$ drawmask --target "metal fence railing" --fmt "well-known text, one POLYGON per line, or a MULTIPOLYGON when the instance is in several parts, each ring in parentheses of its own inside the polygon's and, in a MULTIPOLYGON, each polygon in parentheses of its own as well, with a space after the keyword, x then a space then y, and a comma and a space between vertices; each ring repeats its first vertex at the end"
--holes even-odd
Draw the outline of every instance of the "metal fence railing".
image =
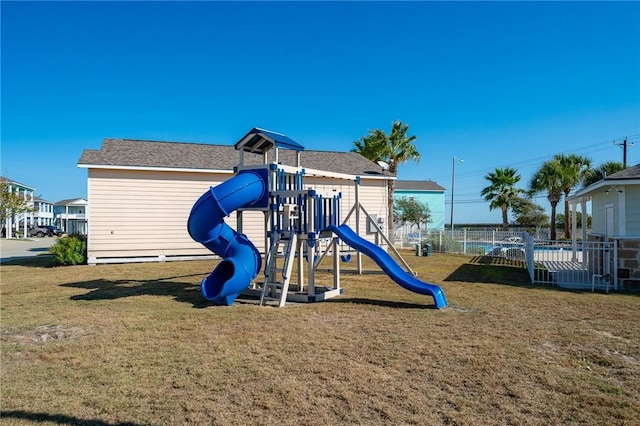
POLYGON ((524 230, 503 231, 499 230, 473 230, 461 229, 452 231, 448 230, 429 231, 423 233, 396 231, 395 236, 395 246, 402 248, 414 248, 416 244, 430 245, 433 252, 439 252, 456 253, 472 255, 480 255, 503 256, 513 254, 523 257, 523 240, 524 230))
POLYGON ((416 226, 403 225, 405 226, 399 226, 394 229, 394 245, 399 248, 411 248, 417 243, 422 240, 436 245, 442 249, 434 247, 434 250, 445 252, 450 248, 461 251, 464 250, 464 242, 488 243, 487 244, 506 242, 508 238, 518 237, 522 238, 524 231, 534 235, 536 239, 549 239, 550 231, 548 228, 539 228, 533 231, 529 228, 515 227, 510 227, 509 231, 504 231, 499 228, 467 228, 463 227, 457 228, 452 232, 450 229, 430 230, 423 226, 421 230, 416 226), (461 243, 459 244, 449 244, 453 242, 461 243))
POLYGON ((525 233, 524 237, 525 257, 530 278, 533 284, 554 285, 562 288, 588 290, 594 291, 599 290, 609 291, 618 289, 617 280, 617 241, 604 242, 600 241, 579 241, 575 243, 546 240, 536 240, 530 235, 525 233))
POLYGON ((466 229, 418 232, 408 232, 402 228, 395 231, 395 247, 415 249, 419 244, 421 253, 440 252, 499 257, 525 261, 532 284, 553 285, 564 288, 573 289, 610 291, 618 289, 617 264, 617 241, 604 242, 600 241, 554 241, 549 239, 547 230, 541 229, 534 235, 522 229, 512 229, 508 231, 494 230, 470 230, 466 229))

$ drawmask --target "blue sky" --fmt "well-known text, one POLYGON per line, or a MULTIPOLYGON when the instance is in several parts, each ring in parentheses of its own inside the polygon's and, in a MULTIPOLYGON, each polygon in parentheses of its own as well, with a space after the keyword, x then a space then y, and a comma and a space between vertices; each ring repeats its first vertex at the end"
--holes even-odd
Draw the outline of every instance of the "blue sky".
POLYGON ((490 212, 478 193, 487 185, 484 175, 498 167, 515 166, 522 176, 522 188, 544 160, 564 151, 589 156, 596 165, 609 160, 622 161, 622 149, 613 143, 629 137, 628 164, 640 164, 640 2, 627 2, 184 2, 1 2, 1 174, 36 188, 36 193, 53 202, 67 198, 86 197, 86 170, 76 166, 83 149, 98 149, 104 138, 115 137, 170 141, 233 144, 255 125, 284 133, 309 149, 349 151, 353 142, 376 127, 388 131, 394 119, 408 123, 423 160, 400 167, 400 179, 432 179, 447 188, 446 199, 449 204, 453 156, 465 159, 456 165, 455 196, 455 223, 500 222, 500 212, 490 212))

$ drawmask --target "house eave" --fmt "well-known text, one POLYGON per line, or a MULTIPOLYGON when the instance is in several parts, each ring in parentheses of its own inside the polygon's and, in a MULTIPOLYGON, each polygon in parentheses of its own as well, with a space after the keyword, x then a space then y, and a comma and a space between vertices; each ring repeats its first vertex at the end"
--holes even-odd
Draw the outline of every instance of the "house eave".
POLYGON ((75 199, 63 200, 53 204, 55 207, 76 206, 87 206, 89 202, 85 199, 81 198, 80 198, 75 199))
MULTIPOLYGON (((105 165, 93 164, 78 164, 78 168, 94 169, 117 170, 152 171, 175 172, 200 173, 209 173, 234 174, 234 170, 230 169, 199 169, 183 168, 161 167, 139 166, 105 165)), ((379 180, 395 180, 396 177, 387 176, 356 175, 333 172, 307 168, 303 167, 306 176, 310 176, 335 178, 349 180, 356 180, 356 177, 358 176, 362 179, 379 180)))
POLYGON ((370 175, 364 174, 348 174, 315 169, 303 167, 306 176, 322 177, 335 178, 349 180, 355 180, 358 178, 362 179, 379 180, 395 180, 395 177, 381 176, 370 175))
POLYGON ((37 189, 35 188, 10 179, 3 176, 0 180, 8 184, 13 186, 18 187, 23 190, 34 192, 37 189))
POLYGON ((438 194, 442 194, 446 192, 446 190, 432 189, 426 189, 422 190, 418 189, 395 189, 395 192, 411 193, 422 194, 433 193, 438 194))
POLYGON ((198 173, 211 173, 232 174, 235 172, 231 169, 202 169, 162 167, 140 166, 105 165, 87 164, 78 164, 78 168, 95 169, 126 170, 143 171, 152 171, 175 172, 198 173))
POLYGON ((576 192, 568 197, 567 196, 567 201, 572 202, 579 202, 583 200, 583 199, 588 200, 593 193, 604 188, 610 188, 614 186, 640 185, 640 179, 604 179, 593 184, 576 192))

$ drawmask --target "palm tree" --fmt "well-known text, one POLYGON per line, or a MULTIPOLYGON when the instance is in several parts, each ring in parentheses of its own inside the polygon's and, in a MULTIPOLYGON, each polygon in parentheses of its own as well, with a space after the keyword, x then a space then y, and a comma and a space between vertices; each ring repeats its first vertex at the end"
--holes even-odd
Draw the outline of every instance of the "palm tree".
POLYGON ((353 143, 355 147, 350 151, 356 152, 373 161, 383 161, 384 153, 388 138, 384 131, 377 129, 375 130, 370 130, 368 135, 353 143))
POLYGON ((562 187, 562 168, 559 162, 554 158, 543 163, 541 167, 533 175, 529 184, 529 194, 534 195, 543 192, 547 192, 547 198, 551 205, 550 232, 550 240, 556 240, 556 207, 562 197, 563 192, 562 187))
POLYGON ((515 169, 508 167, 506 168, 496 168, 494 172, 488 173, 485 177, 491 184, 483 189, 481 193, 485 200, 491 203, 489 206, 490 210, 500 208, 502 213, 502 230, 509 230, 508 215, 508 210, 516 201, 516 200, 524 191, 514 186, 520 181, 521 177, 515 169))
POLYGON ((610 161, 601 164, 596 168, 589 171, 585 177, 584 182, 585 187, 590 185, 601 180, 610 175, 618 172, 624 169, 623 163, 614 161, 610 161))
POLYGON ((574 154, 558 154, 553 157, 560 165, 562 172, 562 190, 564 194, 564 234, 566 239, 571 237, 571 225, 570 221, 568 196, 573 189, 583 182, 591 167, 591 160, 585 157, 574 154))
MULTIPOLYGON (((383 161, 389 164, 388 171, 392 176, 397 176, 398 167, 402 164, 411 161, 419 162, 420 156, 413 142, 418 138, 415 135, 407 136, 409 126, 398 120, 393 122, 390 134, 388 135, 383 131, 378 129, 369 131, 368 135, 363 137, 359 140, 353 142, 354 147, 351 151, 356 152, 373 161, 383 161)), ((389 238, 393 237, 393 209, 394 201, 393 197, 395 186, 395 180, 388 180, 388 205, 387 214, 388 220, 389 238)))

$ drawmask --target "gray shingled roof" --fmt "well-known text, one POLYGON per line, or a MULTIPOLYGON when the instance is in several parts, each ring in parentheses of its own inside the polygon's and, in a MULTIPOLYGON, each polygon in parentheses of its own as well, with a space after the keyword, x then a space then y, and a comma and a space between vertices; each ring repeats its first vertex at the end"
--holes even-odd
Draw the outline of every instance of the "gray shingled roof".
POLYGON ((37 196, 34 196, 34 197, 33 201, 36 202, 52 204, 54 204, 50 201, 37 196))
POLYGON ((74 205, 78 205, 87 204, 87 200, 83 198, 74 198, 70 199, 64 199, 57 202, 53 205, 57 206, 74 205))
POLYGON ((627 168, 621 171, 610 175, 605 178, 606 181, 613 180, 636 179, 640 178, 640 164, 627 168))
POLYGON ((618 185, 637 185, 640 180, 640 164, 629 167, 619 172, 610 175, 605 178, 577 191, 568 198, 571 200, 577 200, 584 196, 588 196, 592 193, 599 190, 604 187, 618 185))
MULTIPOLYGON (((124 139, 104 139, 101 149, 97 150, 84 150, 78 162, 82 166, 148 167, 188 169, 231 170, 239 163, 240 153, 233 146, 208 144, 151 141, 124 139)), ((305 150, 301 152, 301 166, 305 168, 322 170, 331 172, 356 175, 381 175, 381 167, 357 153, 343 152, 305 150)), ((296 152, 289 150, 279 150, 279 161, 284 164, 294 165, 296 152)), ((244 161, 246 165, 257 164, 262 164, 263 160, 262 155, 244 153, 244 161)))
POLYGON ((445 188, 432 181, 420 180, 397 180, 395 183, 395 190, 405 190, 428 191, 445 191, 445 188))
POLYGON ((0 176, 0 181, 3 182, 10 184, 15 184, 13 185, 19 186, 33 190, 35 190, 35 188, 31 186, 12 180, 3 176, 0 176))

